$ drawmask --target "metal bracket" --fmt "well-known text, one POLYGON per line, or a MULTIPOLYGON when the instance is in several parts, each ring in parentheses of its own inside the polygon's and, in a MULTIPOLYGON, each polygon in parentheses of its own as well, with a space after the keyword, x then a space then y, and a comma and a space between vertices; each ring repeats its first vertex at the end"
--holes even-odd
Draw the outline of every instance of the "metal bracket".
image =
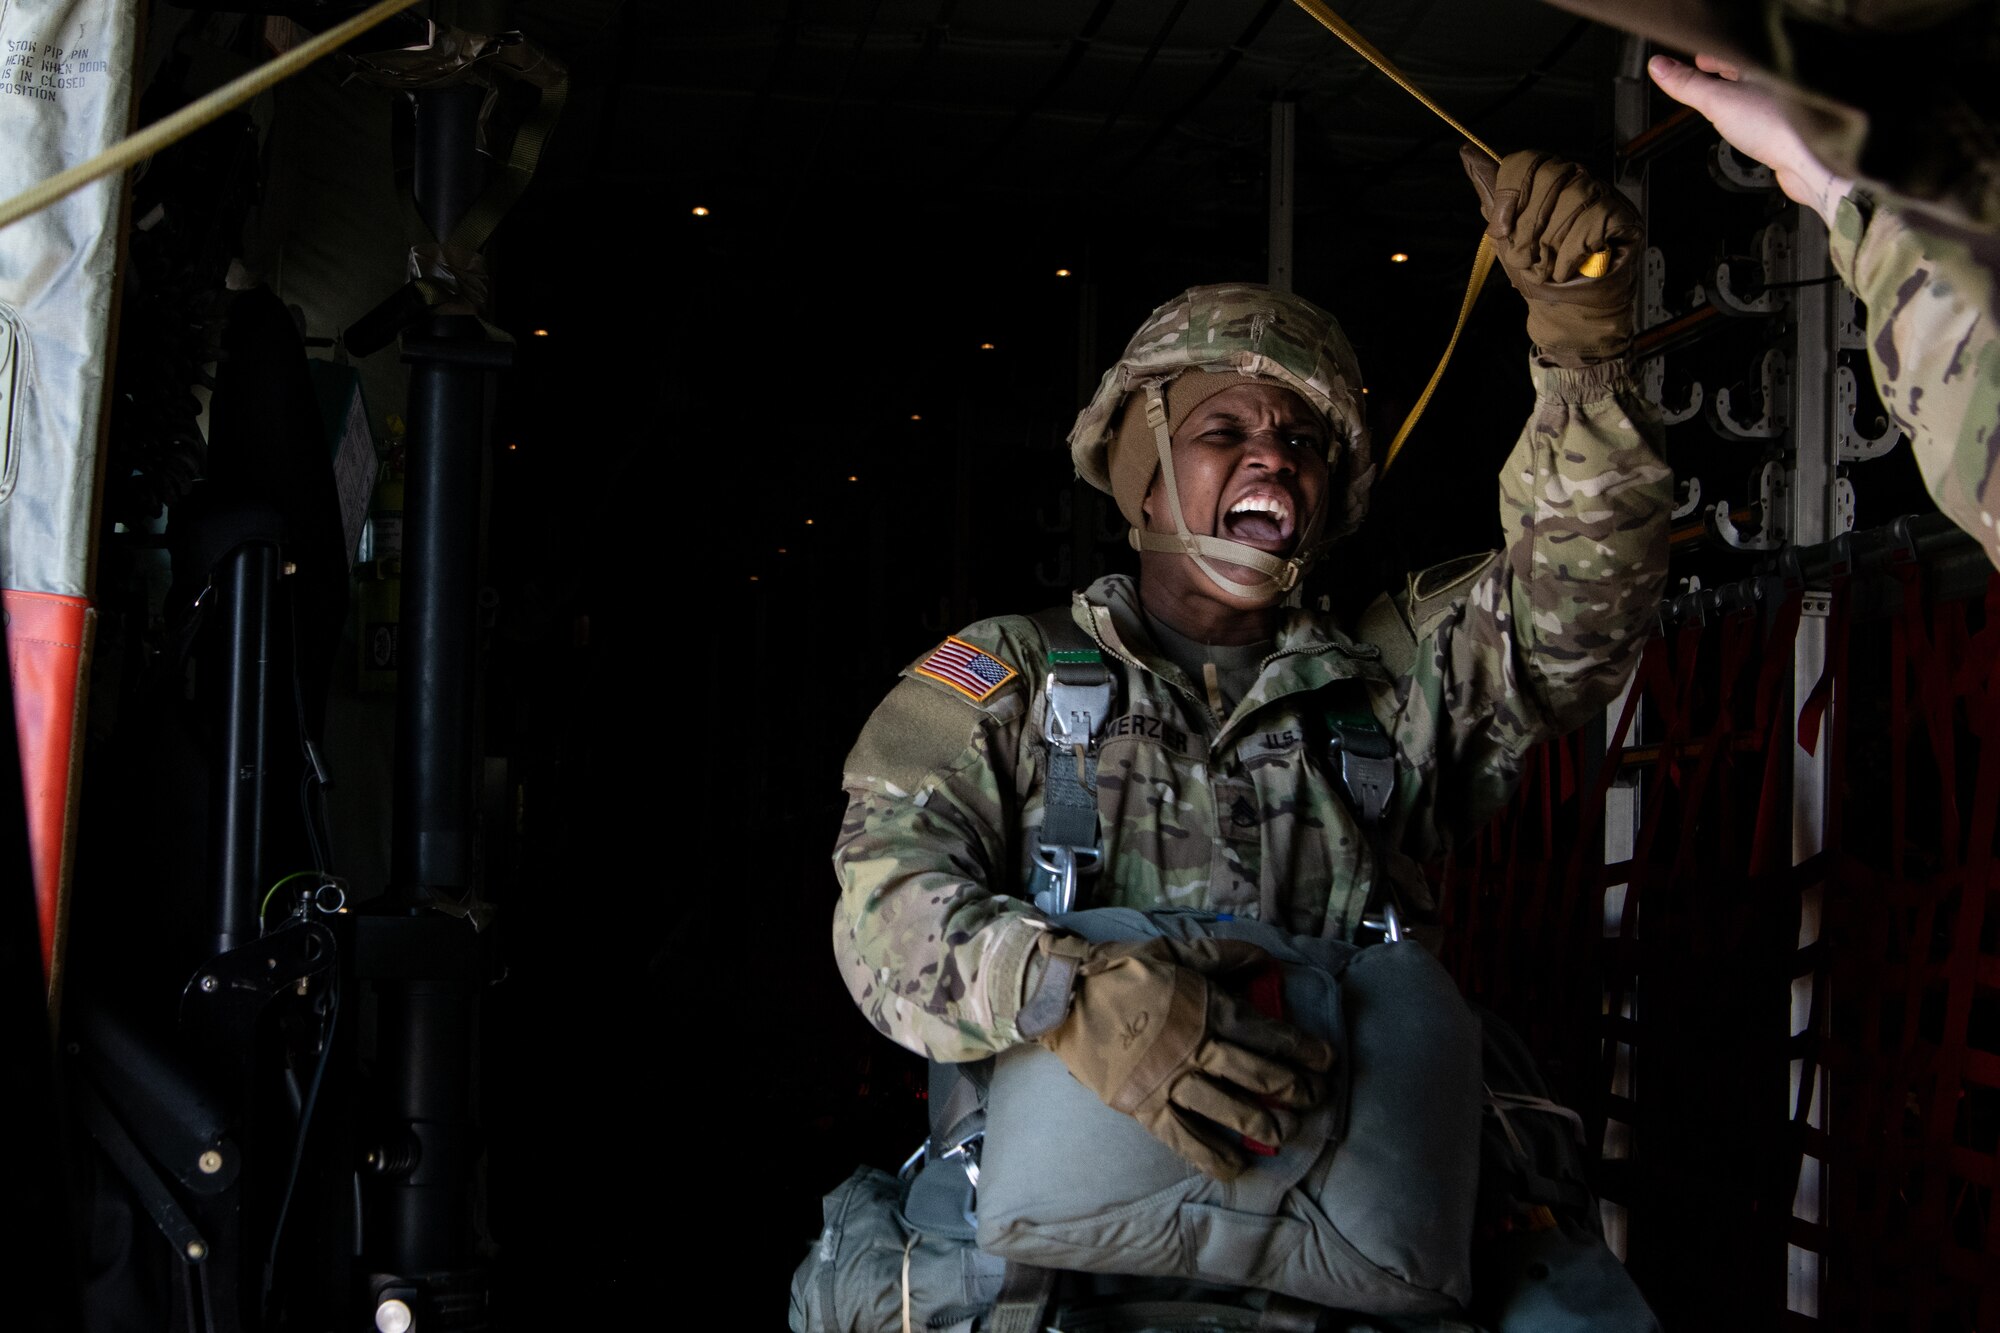
POLYGON ((1841 350, 1864 350, 1866 345, 1866 336, 1860 303, 1852 289, 1842 283, 1834 285, 1836 336, 1836 347, 1841 350))
POLYGON ((1726 438, 1750 441, 1768 440, 1783 434, 1786 427, 1785 410, 1789 400, 1788 364, 1783 350, 1773 347, 1765 352, 1759 363, 1758 375, 1762 401, 1762 415, 1747 424, 1736 417, 1733 390, 1727 386, 1715 392, 1711 421, 1718 432, 1726 438))
POLYGON ((338 953, 334 935, 326 926, 308 919, 293 919, 261 938, 212 957, 186 985, 180 1004, 180 1027, 197 1043, 231 1058, 249 1049, 260 1016, 270 1000, 289 990, 303 995, 312 978, 333 968, 338 953))
POLYGON ((1834 419, 1838 445, 1838 457, 1841 462, 1869 461, 1891 452, 1902 437, 1892 422, 1885 416, 1880 418, 1881 428, 1874 436, 1862 433, 1855 422, 1859 395, 1858 379, 1851 366, 1839 365, 1835 372, 1835 389, 1836 407, 1834 419))
MULTIPOLYGON (((1715 271, 1715 296, 1717 305, 1727 314, 1742 317, 1762 317, 1776 312, 1785 304, 1789 292, 1788 288, 1765 286, 1753 297, 1739 296, 1734 289, 1726 259, 1715 271)), ((1792 254, 1790 236, 1783 227, 1775 224, 1759 230, 1757 241, 1762 280, 1766 284, 1780 280, 1790 270, 1792 254)))
POLYGON ((1656 246, 1647 246, 1644 251, 1641 267, 1641 294, 1642 308, 1641 329, 1652 329, 1666 322, 1668 315, 1664 304, 1665 262, 1663 252, 1656 246))
POLYGON ((1778 188, 1774 172, 1767 166, 1740 154, 1726 141, 1719 140, 1710 146, 1708 161, 1711 176, 1720 188, 1731 193, 1764 193, 1778 188))
POLYGON ((1678 424, 1689 419, 1699 411, 1704 401, 1704 392, 1700 381, 1690 381, 1686 402, 1680 408, 1669 408, 1664 401, 1665 383, 1665 358, 1655 357, 1645 362, 1641 375, 1641 386, 1644 396, 1658 407, 1664 424, 1678 424))
POLYGON ((1674 509, 1671 514, 1672 520, 1681 520, 1693 515, 1700 507, 1702 489, 1699 476, 1690 475, 1677 485, 1677 495, 1674 509))
POLYGON ((1857 497, 1852 481, 1845 477, 1837 477, 1834 482, 1833 509, 1833 526, 1837 534, 1851 532, 1855 528, 1857 513, 1857 497))
POLYGON ((1744 551, 1768 551, 1780 549, 1786 544, 1785 517, 1786 480, 1784 468, 1775 460, 1764 463, 1757 473, 1757 497, 1758 523, 1749 531, 1735 527, 1729 502, 1722 499, 1709 509, 1710 522, 1718 538, 1732 549, 1744 551))

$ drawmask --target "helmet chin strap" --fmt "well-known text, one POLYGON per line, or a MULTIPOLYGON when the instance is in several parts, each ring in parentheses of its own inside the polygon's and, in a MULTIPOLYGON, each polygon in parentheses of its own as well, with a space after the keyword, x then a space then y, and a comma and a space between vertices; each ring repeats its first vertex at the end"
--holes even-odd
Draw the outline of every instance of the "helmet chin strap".
POLYGON ((1184 554, 1226 597, 1264 606, 1292 591, 1308 568, 1324 501, 1309 518, 1297 548, 1300 553, 1285 561, 1244 543, 1190 532, 1182 511, 1172 458, 1172 442, 1163 390, 1159 384, 1149 384, 1144 388, 1146 419, 1153 432, 1168 503, 1176 531, 1173 535, 1132 527, 1127 540, 1134 550, 1184 554), (1225 578, 1210 562, 1209 557, 1250 569, 1263 576, 1254 582, 1242 583, 1225 578))

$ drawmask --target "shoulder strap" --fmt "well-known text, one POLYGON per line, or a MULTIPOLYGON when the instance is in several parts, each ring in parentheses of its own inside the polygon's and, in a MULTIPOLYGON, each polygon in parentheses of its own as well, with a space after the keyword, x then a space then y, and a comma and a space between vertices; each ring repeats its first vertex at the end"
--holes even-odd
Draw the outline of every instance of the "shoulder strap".
POLYGON ((1095 737, 1111 716, 1115 681, 1098 647, 1075 623, 1067 605, 1036 612, 1031 618, 1047 642, 1047 693, 1044 736, 1047 746, 1044 795, 1044 817, 1034 859, 1047 876, 1034 898, 1042 910, 1057 914, 1072 910, 1079 876, 1095 871, 1101 858, 1097 810, 1097 754, 1095 737))
POLYGON ((1393 675, 1402 676, 1413 666, 1418 645, 1434 631, 1474 579, 1482 573, 1499 553, 1488 551, 1455 558, 1410 575, 1402 592, 1383 592, 1360 614, 1355 633, 1361 641, 1374 644, 1381 650, 1383 662, 1393 675))

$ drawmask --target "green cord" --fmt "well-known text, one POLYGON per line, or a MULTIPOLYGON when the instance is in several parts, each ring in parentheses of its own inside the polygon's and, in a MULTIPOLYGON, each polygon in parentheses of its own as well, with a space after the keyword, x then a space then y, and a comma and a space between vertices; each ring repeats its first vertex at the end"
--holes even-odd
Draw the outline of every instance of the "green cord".
POLYGON ((270 903, 280 888, 294 880, 321 874, 313 870, 305 870, 291 873, 276 881, 267 892, 260 905, 259 920, 261 924, 267 914, 270 903))

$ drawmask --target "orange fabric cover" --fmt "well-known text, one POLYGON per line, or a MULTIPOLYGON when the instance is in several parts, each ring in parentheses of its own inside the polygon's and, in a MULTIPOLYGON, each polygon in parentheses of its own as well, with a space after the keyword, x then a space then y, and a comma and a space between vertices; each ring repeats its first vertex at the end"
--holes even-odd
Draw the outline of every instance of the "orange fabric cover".
POLYGON ((59 975, 58 943, 66 916, 65 879, 68 817, 78 765, 73 761, 81 741, 81 683, 87 662, 93 615, 86 599, 5 589, 0 595, 6 614, 6 634, 45 974, 53 995, 59 975))

